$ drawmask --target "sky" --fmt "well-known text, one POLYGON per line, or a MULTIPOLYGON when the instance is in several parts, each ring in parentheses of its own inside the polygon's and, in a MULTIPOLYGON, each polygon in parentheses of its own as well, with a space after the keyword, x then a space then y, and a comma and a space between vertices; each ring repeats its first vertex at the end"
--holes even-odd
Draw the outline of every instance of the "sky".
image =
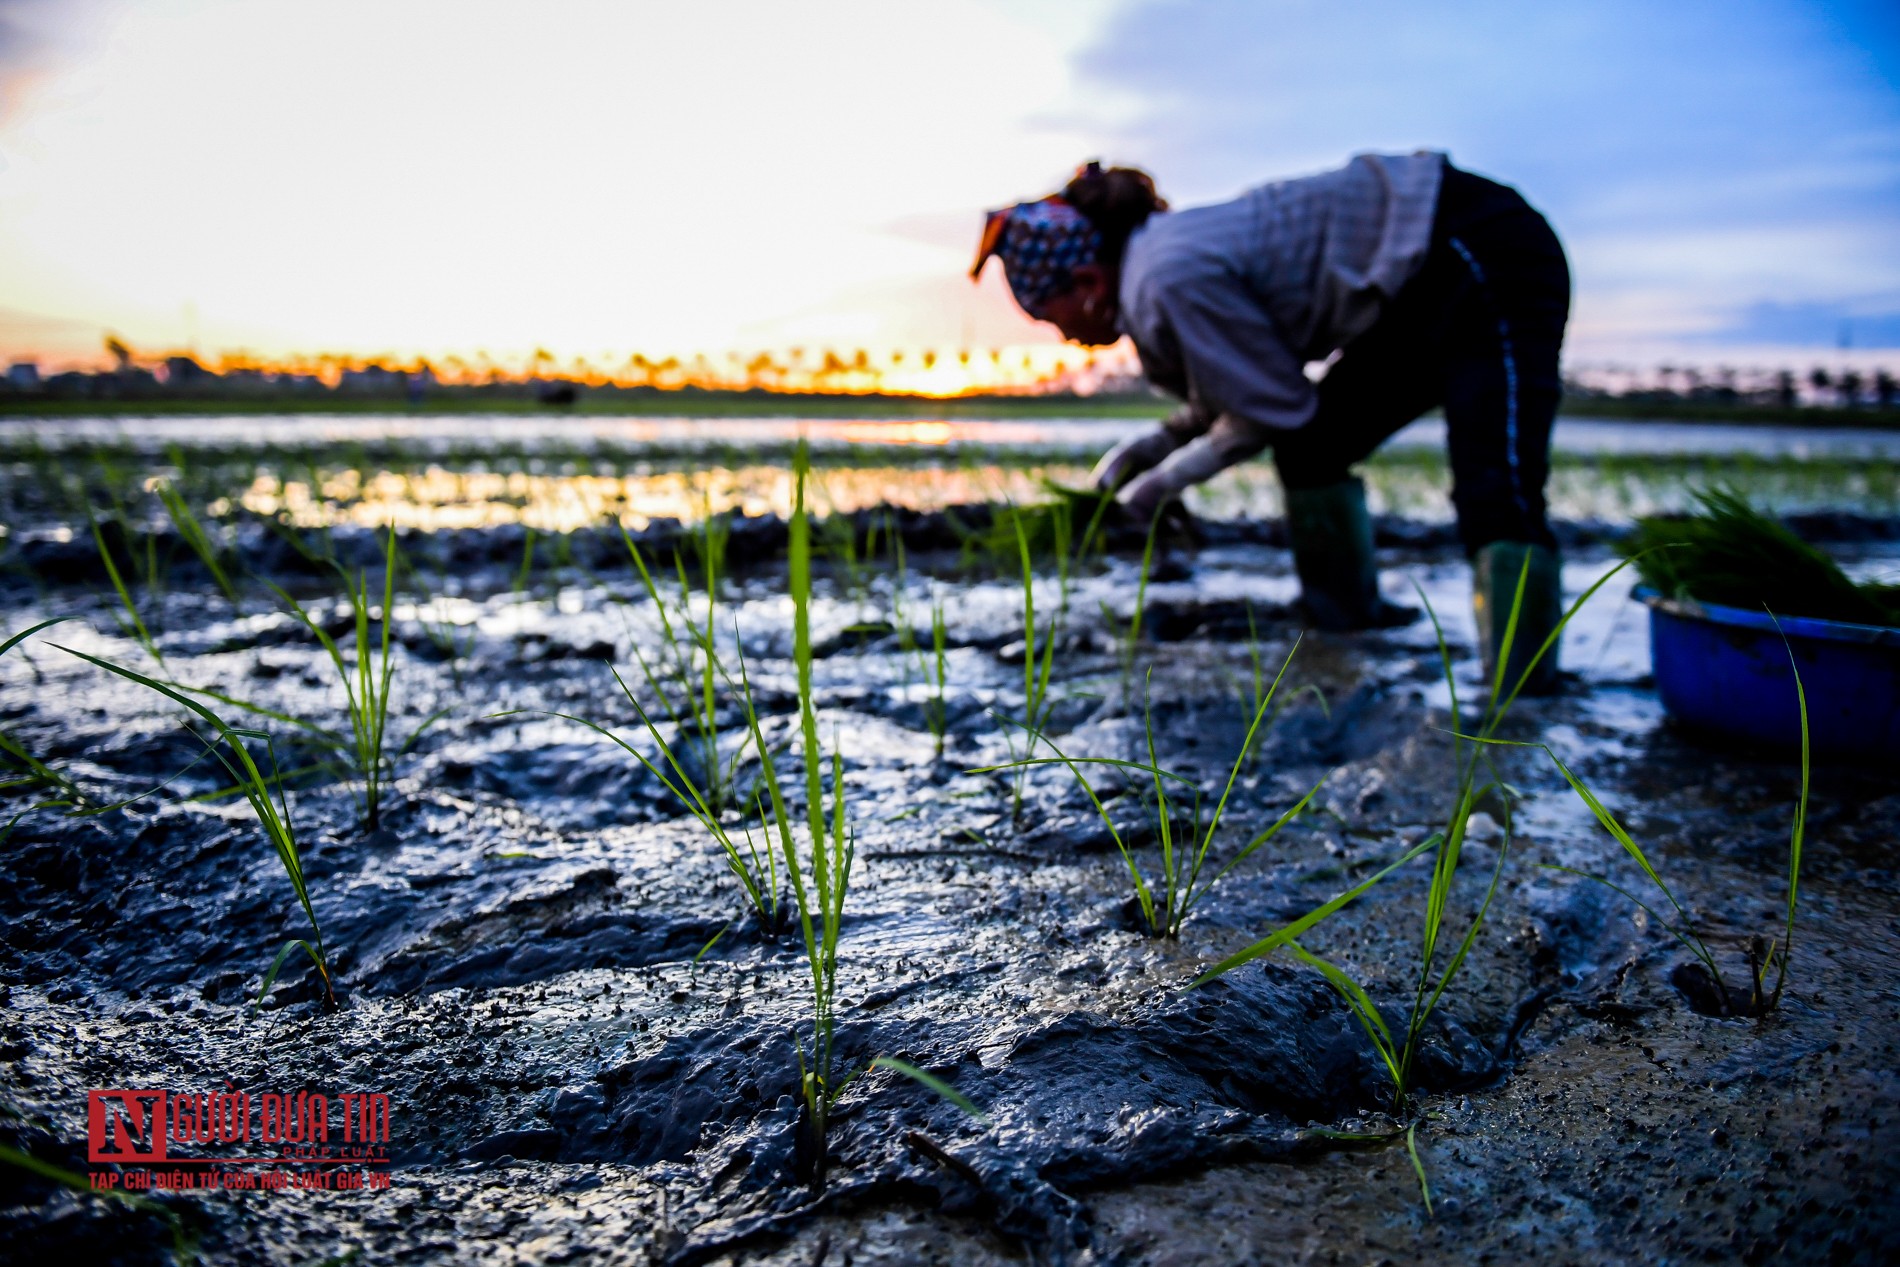
POLYGON ((1859 0, 1022 0, 589 2, 466 0, 0 0, 0 355, 97 359, 107 330, 142 349, 517 358, 543 346, 564 359, 803 348, 942 349, 1048 342, 1056 336, 1015 313, 993 268, 979 287, 965 276, 983 209, 1047 192, 1089 157, 1146 166, 1178 206, 1217 200, 1264 181, 1330 168, 1363 150, 1446 149, 1457 164, 1518 186, 1558 227, 1577 275, 1571 362, 1789 363, 1896 355, 1900 342, 1900 5, 1859 0))

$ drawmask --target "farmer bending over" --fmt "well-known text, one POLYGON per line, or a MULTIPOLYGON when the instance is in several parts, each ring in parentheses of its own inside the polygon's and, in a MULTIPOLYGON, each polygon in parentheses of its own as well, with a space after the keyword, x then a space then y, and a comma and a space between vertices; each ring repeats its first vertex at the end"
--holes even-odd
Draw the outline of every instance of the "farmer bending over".
MULTIPOLYGON (((1563 249, 1548 224, 1515 190, 1453 167, 1442 153, 1358 156, 1339 171, 1261 186, 1227 203, 1171 212, 1145 172, 1089 164, 1058 194, 990 213, 972 276, 997 255, 1018 305, 1078 343, 1100 346, 1130 336, 1149 381, 1185 402, 1156 429, 1115 446, 1095 468, 1099 487, 1116 490, 1122 515, 1143 528, 1187 487, 1270 448, 1285 492, 1288 530, 1308 621, 1325 629, 1360 629, 1402 623, 1417 614, 1380 598, 1363 482, 1351 470, 1392 434, 1434 406, 1444 408, 1458 528, 1474 570, 1474 602, 1487 670, 1494 664, 1527 555, 1528 578, 1506 682, 1513 680, 1561 618, 1559 560, 1546 519, 1544 490, 1571 284, 1563 249), (1317 384, 1305 372, 1313 362, 1329 363, 1317 384)), ((1556 684, 1554 648, 1525 690, 1546 692, 1556 684)))

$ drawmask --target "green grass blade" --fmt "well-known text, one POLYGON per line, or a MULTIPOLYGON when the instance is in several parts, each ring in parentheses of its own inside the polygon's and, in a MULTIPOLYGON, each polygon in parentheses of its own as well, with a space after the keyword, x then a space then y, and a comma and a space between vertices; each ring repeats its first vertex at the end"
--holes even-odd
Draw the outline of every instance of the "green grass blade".
POLYGON ((1354 1016, 1373 1043, 1393 1082, 1395 1090, 1395 1108, 1402 1110, 1405 1091, 1403 1075, 1391 1033, 1376 1006, 1364 989, 1341 968, 1307 950, 1296 941, 1288 940, 1287 946, 1297 958, 1318 971, 1346 1002, 1354 1016))
POLYGON ((1305 810, 1330 777, 1330 772, 1324 776, 1294 805, 1286 811, 1270 826, 1258 834, 1218 871, 1202 892, 1208 891, 1229 871, 1271 840, 1305 810))
POLYGON ((1804 686, 1791 644, 1776 619, 1777 632, 1781 632, 1796 687, 1801 729, 1800 791, 1791 831, 1785 929, 1771 1006, 1778 1006, 1783 992, 1794 932, 1799 881, 1811 784, 1811 740, 1808 710, 1804 686))
POLYGON ((164 659, 136 608, 128 589, 106 543, 96 518, 92 517, 89 508, 88 513, 95 544, 102 563, 128 617, 136 641, 143 650, 162 666, 164 659))
POLYGON ((937 1094, 979 1121, 986 1120, 985 1115, 966 1097, 946 1082, 904 1061, 889 1056, 879 1056, 870 1061, 870 1067, 889 1070, 909 1078, 937 1094))
POLYGON ((238 603, 239 597, 236 588, 218 560, 216 547, 182 495, 166 480, 157 484, 157 492, 178 534, 209 571, 219 589, 231 603, 238 603))
POLYGON ((255 1007, 261 1003, 276 980, 286 960, 294 950, 302 949, 315 965, 325 986, 326 992, 331 992, 332 988, 327 968, 315 949, 306 940, 292 939, 281 948, 265 975, 253 1005, 255 1007))
POLYGON ((0 657, 4 655, 23 640, 44 629, 73 618, 71 617, 56 617, 38 623, 9 636, 4 643, 0 643, 0 657))
POLYGON ((211 710, 167 684, 89 654, 64 647, 58 648, 102 669, 151 689, 186 708, 210 726, 222 739, 230 754, 214 748, 215 755, 235 781, 243 785, 246 797, 287 873, 297 898, 312 927, 316 947, 310 951, 320 968, 331 1003, 335 997, 322 950, 322 935, 306 885, 299 852, 286 801, 273 802, 269 791, 273 780, 266 780, 243 740, 248 737, 263 737, 260 732, 232 728, 211 710))
MULTIPOLYGON (((1405 1083, 1409 1089, 1411 1068, 1424 1032, 1424 1028, 1446 990, 1461 969, 1483 926, 1490 907, 1499 889, 1511 841, 1510 813, 1507 808, 1504 836, 1498 850, 1498 857, 1484 898, 1472 918, 1460 943, 1429 996, 1420 1007, 1416 1002, 1408 1027, 1403 1064, 1405 1083)), ((1423 959, 1421 982, 1430 980, 1431 957, 1428 953, 1423 959)))
POLYGON ((1542 658, 1556 646, 1565 628, 1590 599, 1619 573, 1652 551, 1643 551, 1621 562, 1584 590, 1568 609, 1526 665, 1518 680, 1501 705, 1494 703, 1486 733, 1493 733, 1524 686, 1528 682, 1542 658))
MULTIPOLYGON (((1184 892, 1183 917, 1196 900, 1194 886, 1221 821, 1233 789, 1276 692, 1300 644, 1300 639, 1296 639, 1270 688, 1259 701, 1241 747, 1230 770, 1230 774, 1200 841, 1184 892)), ((1218 878, 1209 882, 1209 889, 1218 878)))
POLYGON ((1435 1217, 1427 1175, 1416 1146, 1416 1122, 1407 1127, 1405 1134, 1406 1145, 1410 1161, 1418 1181, 1428 1217, 1435 1217))
POLYGON ((1236 968, 1263 956, 1293 940, 1364 894, 1390 874, 1422 854, 1436 847, 1442 840, 1442 834, 1436 833, 1409 849, 1366 880, 1340 894, 1274 933, 1225 958, 1190 983, 1188 989, 1196 988, 1236 968))
POLYGON ((1673 924, 1656 910, 1629 891, 1605 876, 1560 864, 1548 863, 1536 863, 1542 869, 1559 872, 1594 882, 1620 895, 1643 911, 1655 924, 1680 942, 1686 949, 1699 954, 1690 934, 1673 924))
POLYGON ((177 1267, 189 1267, 198 1260, 193 1240, 178 1213, 164 1203, 142 1195, 115 1189, 99 1189, 94 1187, 89 1177, 66 1170, 9 1145, 0 1144, 0 1161, 77 1193, 97 1196, 139 1211, 156 1215, 165 1222, 172 1238, 172 1258, 177 1267))

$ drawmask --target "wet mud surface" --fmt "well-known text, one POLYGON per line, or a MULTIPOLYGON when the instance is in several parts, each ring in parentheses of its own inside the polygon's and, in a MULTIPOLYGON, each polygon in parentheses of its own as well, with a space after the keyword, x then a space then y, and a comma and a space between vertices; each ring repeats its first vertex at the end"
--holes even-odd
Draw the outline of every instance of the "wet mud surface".
MULTIPOLYGON (((251 1007, 272 955, 307 929, 276 858, 243 801, 193 799, 221 787, 174 705, 51 647, 53 641, 149 670, 80 552, 46 540, 37 583, 7 582, 4 628, 70 617, 0 660, 0 725, 25 747, 109 801, 176 777, 163 792, 103 816, 28 813, 0 846, 0 1140, 83 1174, 90 1088, 350 1089, 390 1095, 393 1180, 388 1191, 166 1195, 210 1262, 595 1263, 1884 1262, 1900 1248, 1899 773, 1844 765, 1816 768, 1792 968, 1780 1009, 1755 1019, 1706 1015, 1682 946, 1630 900, 1551 866, 1606 873, 1654 905, 1661 901, 1536 749, 1499 749, 1515 831, 1489 918, 1430 1026, 1404 1122, 1391 1118, 1385 1069, 1341 995, 1283 951, 1189 991, 1199 971, 1360 881, 1443 824, 1456 791, 1450 702, 1429 623, 1372 635, 1300 634, 1289 558, 1264 529, 1225 525, 1148 587, 1144 639, 1129 660, 1118 636, 1135 600, 1136 560, 1118 556, 1074 579, 1056 660, 1050 734, 1071 756, 1140 757, 1144 689, 1161 760, 1217 795, 1244 734, 1255 650, 1270 676, 1298 640, 1279 710, 1237 783, 1218 862, 1326 780, 1309 809, 1221 881, 1174 940, 1143 935, 1114 843, 1066 771, 1034 772, 1014 813, 1010 778, 965 772, 1009 758, 1004 718, 1023 710, 1020 587, 962 564, 937 516, 914 517, 904 610, 926 648, 932 589, 948 604, 947 750, 935 757, 920 663, 894 632, 890 565, 824 568, 814 615, 821 728, 843 750, 858 860, 841 947, 840 1067, 895 1056, 956 1087, 982 1117, 887 1069, 865 1073, 841 1097, 823 1194, 802 1185, 794 1028, 805 1024, 807 968, 797 934, 760 929, 718 850, 653 774, 567 712, 645 740, 609 669, 659 645, 658 623, 622 553, 578 551, 511 591, 521 544, 476 532, 404 544, 420 568, 458 583, 396 604, 398 734, 447 709, 401 761, 391 806, 368 832, 349 789, 313 775, 292 794, 312 899, 339 977, 342 1007, 328 1012, 299 962, 251 1007), (1428 1215, 1407 1149, 1384 1134, 1412 1121, 1434 1204, 1428 1215)), ((1782 919, 1796 770, 1772 756, 1716 747, 1665 722, 1648 679, 1645 622, 1617 577, 1565 636, 1565 692, 1517 704, 1504 735, 1549 743, 1630 826, 1737 984, 1751 943, 1782 919)), ((234 605, 183 571, 147 615, 170 677, 334 726, 340 701, 321 648, 264 597, 234 605)), ((163 1262, 170 1244, 159 1219, 0 1167, 0 1256, 16 1261, 163 1262)), ((772 742, 797 730, 780 525, 764 520, 734 534, 726 601, 772 742)), ((1409 1013, 1428 871, 1413 863, 1301 940, 1352 971, 1393 1025, 1409 1013)), ((1391 597, 1418 584, 1445 618, 1464 700, 1477 697, 1463 560, 1438 529, 1393 520, 1382 534, 1391 597)), ((1474 818, 1452 904, 1458 931, 1482 899, 1504 839, 1496 804, 1474 818)), ((1566 586, 1576 593, 1615 564, 1599 529, 1571 526, 1566 586)), ((1857 567, 1892 568, 1890 533, 1849 525, 1857 567)), ((1107 802, 1152 866, 1156 833, 1128 795, 1107 802)), ((324 587, 259 543, 256 564, 316 602, 324 587)), ((1058 579, 1045 575, 1038 611, 1059 606, 1058 579)))

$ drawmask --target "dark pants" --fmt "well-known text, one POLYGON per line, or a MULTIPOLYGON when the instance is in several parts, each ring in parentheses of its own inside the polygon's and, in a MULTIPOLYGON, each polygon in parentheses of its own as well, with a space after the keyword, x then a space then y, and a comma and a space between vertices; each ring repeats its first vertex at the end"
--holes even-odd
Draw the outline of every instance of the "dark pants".
POLYGON ((1453 502, 1463 543, 1469 553, 1497 540, 1553 545, 1544 498, 1551 430, 1561 392, 1559 356, 1569 308, 1570 276, 1562 247, 1548 224, 1515 190, 1447 166, 1429 251, 1420 271, 1396 295, 1373 327, 1347 344, 1319 386, 1315 419, 1274 443, 1275 461, 1285 488, 1320 488, 1340 481, 1394 432, 1434 407, 1442 406, 1447 423, 1453 502))

